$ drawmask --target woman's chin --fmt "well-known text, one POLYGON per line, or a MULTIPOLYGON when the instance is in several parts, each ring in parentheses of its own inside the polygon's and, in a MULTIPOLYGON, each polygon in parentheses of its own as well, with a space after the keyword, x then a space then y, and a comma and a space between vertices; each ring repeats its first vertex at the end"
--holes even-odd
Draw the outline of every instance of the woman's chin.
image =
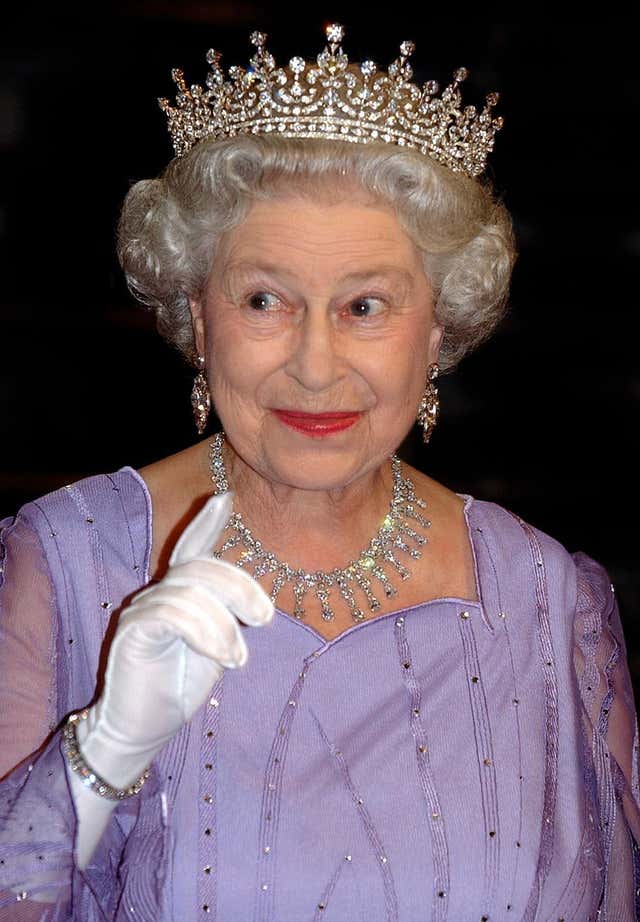
POLYGON ((300 490, 317 491, 330 491, 342 488, 354 482, 384 462, 386 455, 382 452, 379 458, 365 449, 369 442, 363 441, 339 446, 334 442, 332 449, 324 442, 320 442, 324 449, 319 452, 316 440, 304 440, 304 436, 300 436, 300 441, 295 444, 293 440, 270 444, 265 457, 265 473, 268 479, 300 490))

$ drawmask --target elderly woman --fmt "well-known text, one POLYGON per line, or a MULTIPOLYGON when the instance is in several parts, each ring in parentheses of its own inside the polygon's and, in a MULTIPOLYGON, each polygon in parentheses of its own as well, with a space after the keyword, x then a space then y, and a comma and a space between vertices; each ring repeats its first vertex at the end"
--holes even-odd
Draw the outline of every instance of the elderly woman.
POLYGON ((514 252, 510 218, 481 175, 499 120, 460 106, 461 71, 444 93, 410 84, 409 42, 386 74, 345 59, 340 26, 330 26, 328 46, 313 65, 296 58, 279 71, 257 33, 251 69, 222 76, 218 54, 210 52, 209 90, 188 89, 178 71, 178 106, 165 108, 178 155, 160 179, 134 185, 124 205, 118 244, 131 289, 156 311, 160 330, 196 364, 193 405, 200 433, 212 402, 225 430, 147 468, 92 477, 29 504, 4 524, 0 678, 2 739, 0 918, 27 919, 416 920, 635 919, 640 811, 637 728, 622 631, 612 588, 603 568, 581 553, 573 554, 505 509, 452 491, 400 461, 396 452, 417 418, 427 441, 438 417, 437 378, 491 332, 503 312, 514 252))

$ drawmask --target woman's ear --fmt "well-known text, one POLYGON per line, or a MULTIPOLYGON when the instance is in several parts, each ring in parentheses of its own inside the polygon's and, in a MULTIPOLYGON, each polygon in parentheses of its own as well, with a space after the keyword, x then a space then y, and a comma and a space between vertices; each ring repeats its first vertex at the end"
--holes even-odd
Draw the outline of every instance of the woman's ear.
POLYGON ((437 363, 445 332, 444 327, 439 324, 434 322, 429 335, 428 352, 428 364, 437 363))
POLYGON ((205 339, 204 320, 201 300, 189 298, 189 305, 193 325, 195 349, 198 355, 205 356, 205 339))

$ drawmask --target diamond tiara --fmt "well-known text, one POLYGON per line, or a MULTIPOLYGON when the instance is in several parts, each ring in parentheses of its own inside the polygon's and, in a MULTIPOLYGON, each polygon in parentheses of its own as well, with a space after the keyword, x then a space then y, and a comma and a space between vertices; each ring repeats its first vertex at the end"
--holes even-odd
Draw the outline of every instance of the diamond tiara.
POLYGON ((323 138, 363 144, 381 141, 418 150, 453 170, 475 178, 484 171, 488 155, 493 148, 495 134, 503 125, 503 117, 492 117, 491 111, 500 96, 491 92, 481 113, 473 105, 463 107, 459 85, 469 76, 466 68, 459 68, 440 96, 438 82, 428 81, 422 88, 410 82, 413 72, 408 60, 415 48, 413 42, 402 42, 399 56, 384 73, 371 60, 351 64, 341 48, 345 28, 335 23, 326 28, 327 45, 313 63, 294 56, 287 67, 277 67, 274 57, 266 48, 266 33, 253 32, 249 39, 256 50, 247 69, 237 66, 229 68, 227 80, 221 65, 221 53, 210 49, 206 55, 210 67, 205 88, 198 85, 187 86, 182 70, 174 69, 171 75, 178 88, 175 107, 164 97, 157 101, 167 117, 175 154, 180 157, 203 138, 225 139, 239 135, 274 135, 289 138, 323 138))

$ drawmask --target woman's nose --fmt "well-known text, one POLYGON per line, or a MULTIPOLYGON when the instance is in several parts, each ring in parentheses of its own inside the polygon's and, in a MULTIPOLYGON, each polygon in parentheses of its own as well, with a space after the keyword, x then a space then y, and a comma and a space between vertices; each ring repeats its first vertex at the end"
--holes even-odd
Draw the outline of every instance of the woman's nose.
POLYGON ((338 353, 338 334, 326 309, 315 310, 308 306, 293 339, 291 352, 287 364, 287 371, 301 386, 310 391, 317 392, 328 390, 341 376, 342 359, 338 353))

